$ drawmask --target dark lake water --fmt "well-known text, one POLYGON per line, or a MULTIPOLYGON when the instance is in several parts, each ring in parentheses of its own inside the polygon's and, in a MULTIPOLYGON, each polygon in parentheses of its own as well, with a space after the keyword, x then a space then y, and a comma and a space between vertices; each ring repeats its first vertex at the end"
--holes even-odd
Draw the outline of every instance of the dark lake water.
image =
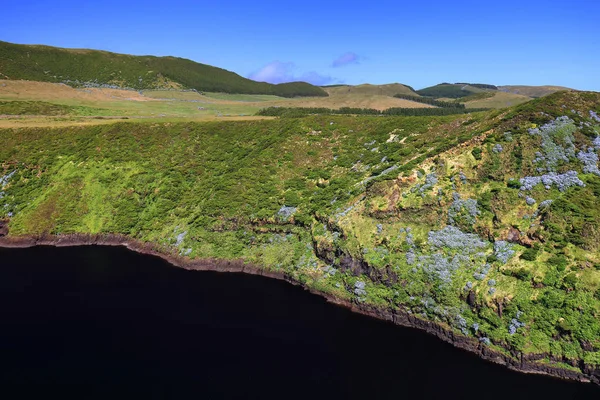
POLYGON ((208 399, 232 398, 283 399, 300 398, 323 399, 519 399, 599 399, 600 389, 588 384, 570 383, 546 377, 520 374, 484 361, 424 333, 352 313, 284 282, 249 275, 193 272, 175 268, 158 258, 136 254, 123 248, 89 246, 69 248, 0 249, 0 390, 3 398, 54 398, 58 395, 87 399, 187 398, 208 399))

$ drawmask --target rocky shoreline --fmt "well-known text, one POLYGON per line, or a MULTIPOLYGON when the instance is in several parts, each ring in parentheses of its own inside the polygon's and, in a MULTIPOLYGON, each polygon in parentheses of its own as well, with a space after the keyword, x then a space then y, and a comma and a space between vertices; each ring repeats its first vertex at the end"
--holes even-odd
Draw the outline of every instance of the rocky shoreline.
POLYGON ((545 374, 558 378, 583 382, 591 382, 600 385, 600 369, 594 369, 586 365, 580 360, 553 360, 575 366, 579 371, 555 367, 536 362, 542 359, 549 358, 549 354, 534 354, 524 355, 520 353, 509 356, 483 345, 477 339, 461 335, 435 322, 423 320, 401 310, 382 309, 337 298, 331 295, 307 287, 289 275, 281 272, 267 271, 256 265, 246 263, 242 260, 228 260, 210 259, 194 260, 162 251, 152 244, 140 242, 121 235, 108 234, 96 235, 75 234, 55 236, 48 235, 38 236, 23 236, 15 237, 9 236, 5 225, 0 220, 0 247, 11 248, 24 248, 36 246, 54 246, 58 247, 91 245, 112 246, 122 246, 142 254, 157 256, 178 267, 190 270, 245 273, 283 280, 294 285, 300 286, 314 294, 324 297, 328 302, 345 307, 354 312, 391 322, 398 325, 420 329, 461 349, 475 353, 485 360, 503 365, 513 370, 525 373, 545 374))

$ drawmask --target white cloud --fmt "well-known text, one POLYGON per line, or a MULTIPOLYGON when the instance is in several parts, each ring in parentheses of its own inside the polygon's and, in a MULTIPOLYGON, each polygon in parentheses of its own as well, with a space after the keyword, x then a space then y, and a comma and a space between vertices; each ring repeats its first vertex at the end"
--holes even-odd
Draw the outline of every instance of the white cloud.
POLYGON ((296 67, 294 63, 288 62, 273 61, 260 69, 250 74, 248 78, 256 81, 265 82, 276 84, 282 83, 299 81, 306 82, 316 85, 325 85, 334 81, 334 78, 320 74, 315 71, 306 72, 300 75, 295 74, 296 67))
POLYGON ((344 66, 352 64, 358 64, 362 58, 362 57, 352 52, 348 52, 343 54, 332 62, 331 66, 335 68, 344 66))

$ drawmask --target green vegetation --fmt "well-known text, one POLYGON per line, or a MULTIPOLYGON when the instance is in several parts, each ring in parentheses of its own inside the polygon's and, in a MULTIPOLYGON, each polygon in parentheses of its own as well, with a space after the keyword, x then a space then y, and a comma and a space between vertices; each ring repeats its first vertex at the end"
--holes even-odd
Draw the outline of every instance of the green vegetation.
POLYGON ((489 91, 491 92, 483 92, 471 94, 467 96, 459 98, 455 101, 460 102, 469 102, 491 98, 493 98, 498 93, 494 92, 489 91))
POLYGON ((457 85, 467 85, 480 89, 494 90, 498 90, 498 87, 494 85, 487 84, 473 83, 464 83, 458 82, 454 84, 457 85))
POLYGON ((560 86, 537 86, 515 85, 498 86, 498 90, 509 93, 517 94, 527 96, 533 98, 537 98, 549 95, 558 91, 573 90, 569 88, 560 86))
POLYGON ((518 105, 532 100, 532 97, 498 91, 490 91, 486 92, 478 93, 457 99, 455 101, 464 102, 467 108, 505 108, 518 105))
POLYGON ((105 110, 81 106, 69 106, 63 105, 40 101, 0 101, 0 115, 37 115, 52 116, 75 115, 87 115, 102 114, 105 110))
MULTIPOLYGON (((192 258, 244 259, 270 271, 282 272, 315 290, 357 303, 394 311, 410 312, 414 317, 435 322, 517 359, 524 353, 558 368, 600 368, 600 171, 597 164, 600 147, 600 93, 561 92, 508 109, 465 114, 424 116, 365 115, 350 109, 352 116, 336 115, 329 109, 272 108, 269 112, 286 118, 251 121, 187 123, 120 123, 85 127, 0 129, 0 219, 8 220, 9 236, 84 233, 117 233, 159 246, 162 251, 192 258)), ((437 112, 453 109, 429 108, 437 112)))
POLYGON ((462 114, 488 110, 486 109, 466 109, 463 107, 425 108, 390 108, 381 111, 376 109, 343 107, 336 109, 309 107, 268 107, 258 111, 256 115, 263 116, 292 117, 297 118, 312 115, 369 115, 392 116, 436 116, 462 114))
POLYGON ((276 95, 284 97, 307 96, 328 96, 323 89, 304 82, 285 83, 276 85, 249 80, 227 70, 194 62, 186 59, 173 57, 135 56, 92 50, 65 49, 46 46, 19 45, 0 41, 0 77, 11 79, 21 79, 46 82, 61 82, 77 87, 85 86, 98 87, 112 87, 142 89, 152 89, 181 87, 204 91, 215 92, 276 95))
POLYGON ((427 97, 438 98, 447 98, 456 99, 471 95, 471 94, 484 92, 485 90, 470 84, 457 84, 443 83, 437 85, 419 90, 416 91, 419 95, 427 97))
POLYGON ((336 95, 348 94, 364 96, 378 95, 389 96, 393 96, 397 94, 402 94, 418 96, 412 87, 404 84, 394 83, 393 84, 373 85, 369 84, 353 85, 337 85, 323 86, 330 95, 336 95))
POLYGON ((465 108, 464 104, 457 102, 451 102, 436 100, 432 98, 417 96, 407 95, 401 94, 397 94, 393 96, 397 98, 418 102, 431 105, 438 107, 447 108, 465 108))

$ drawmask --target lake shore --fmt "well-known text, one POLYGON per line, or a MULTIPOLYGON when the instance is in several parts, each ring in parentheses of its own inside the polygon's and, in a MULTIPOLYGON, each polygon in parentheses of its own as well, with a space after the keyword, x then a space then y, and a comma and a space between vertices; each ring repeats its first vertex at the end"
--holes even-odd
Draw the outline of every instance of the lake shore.
POLYGON ((60 247, 93 245, 106 246, 122 246, 139 253, 160 257, 174 266, 189 270, 244 273, 278 279, 302 287, 312 293, 323 297, 329 302, 349 309, 354 312, 391 322, 398 325, 420 329, 458 348, 471 352, 488 361, 503 365, 515 371, 534 374, 543 374, 558 378, 583 382, 592 382, 600 385, 600 370, 594 370, 578 360, 553 360, 551 361, 566 363, 580 370, 579 371, 542 364, 540 360, 551 359, 549 354, 515 354, 507 350, 510 355, 493 349, 481 343, 475 338, 463 336, 438 323, 421 319, 405 311, 378 308, 337 298, 329 294, 312 289, 285 273, 265 270, 259 266, 239 260, 204 259, 196 260, 166 252, 153 244, 137 241, 122 235, 107 234, 97 235, 74 234, 55 236, 50 235, 38 236, 7 236, 6 228, 0 222, 0 247, 11 248, 26 248, 36 246, 53 246, 60 247))

